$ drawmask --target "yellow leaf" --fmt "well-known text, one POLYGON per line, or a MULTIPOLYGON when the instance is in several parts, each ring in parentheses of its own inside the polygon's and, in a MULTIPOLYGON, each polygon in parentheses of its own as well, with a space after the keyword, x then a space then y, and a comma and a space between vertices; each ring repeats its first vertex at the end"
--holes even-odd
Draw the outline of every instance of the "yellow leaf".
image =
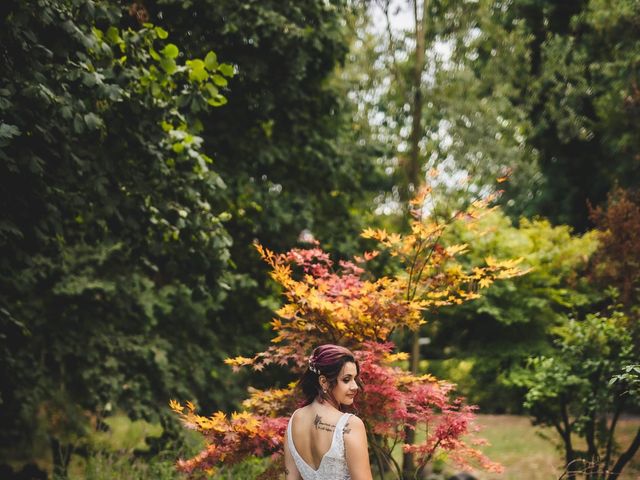
POLYGON ((447 255, 452 256, 454 256, 462 253, 466 253, 468 245, 466 244, 462 244, 458 245, 454 245, 447 247, 445 251, 446 251, 447 255))
POLYGON ((181 413, 184 411, 184 407, 178 402, 175 400, 171 399, 169 402, 169 405, 172 410, 177 413, 181 413))
POLYGON ((361 236, 364 238, 372 238, 370 239, 376 238, 376 230, 375 230, 371 228, 366 228, 362 231, 361 236))

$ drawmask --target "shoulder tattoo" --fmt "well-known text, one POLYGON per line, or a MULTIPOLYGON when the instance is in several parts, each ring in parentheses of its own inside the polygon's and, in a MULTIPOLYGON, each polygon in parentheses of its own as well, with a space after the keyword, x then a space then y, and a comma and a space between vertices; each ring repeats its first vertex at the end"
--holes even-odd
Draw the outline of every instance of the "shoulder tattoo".
MULTIPOLYGON (((335 429, 335 425, 327 423, 322 420, 322 417, 316 414, 313 424, 316 430, 321 430, 329 432, 333 432, 335 429)), ((351 430, 347 423, 343 431, 344 434, 348 434, 351 430)))

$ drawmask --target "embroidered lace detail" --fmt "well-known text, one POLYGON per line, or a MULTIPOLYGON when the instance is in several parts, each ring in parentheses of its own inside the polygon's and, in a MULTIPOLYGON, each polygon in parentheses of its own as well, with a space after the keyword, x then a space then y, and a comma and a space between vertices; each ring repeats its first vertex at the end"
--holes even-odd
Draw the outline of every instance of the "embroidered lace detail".
POLYGON ((344 440, 344 428, 351 414, 345 413, 340 418, 337 423, 334 431, 331 445, 328 451, 323 457, 317 470, 314 469, 304 461, 297 451, 293 442, 291 428, 293 417, 289 420, 288 427, 288 445, 296 465, 303 479, 304 480, 349 480, 351 479, 346 462, 344 440))

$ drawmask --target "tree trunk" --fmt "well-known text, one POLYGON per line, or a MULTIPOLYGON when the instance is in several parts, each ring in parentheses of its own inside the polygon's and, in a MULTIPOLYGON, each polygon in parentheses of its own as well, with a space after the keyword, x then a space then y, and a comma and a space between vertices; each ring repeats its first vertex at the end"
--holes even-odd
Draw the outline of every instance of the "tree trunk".
POLYGON ((576 480, 576 474, 574 468, 575 455, 572 448, 571 444, 571 440, 563 437, 563 441, 565 446, 565 462, 567 470, 567 480, 576 480))
MULTIPOLYGON (((423 0, 421 13, 418 8, 418 0, 414 0, 414 14, 416 39, 415 60, 412 81, 413 96, 412 107, 412 125, 410 137, 410 154, 404 166, 406 182, 405 193, 408 199, 419 189, 421 181, 420 174, 421 169, 420 152, 420 141, 423 136, 422 125, 423 100, 422 91, 422 74, 424 70, 425 62, 426 23, 429 0, 423 0)), ((411 355, 411 372, 417 374, 420 356, 419 347, 420 332, 417 330, 413 333, 411 355)), ((403 478, 410 479, 415 469, 415 463, 413 454, 406 452, 403 456, 403 478)), ((412 444, 415 440, 415 430, 408 426, 405 430, 405 443, 412 444)))
POLYGON ((416 39, 415 60, 412 78, 412 124, 410 138, 410 154, 404 166, 407 185, 406 186, 408 199, 412 196, 411 191, 417 191, 421 183, 420 173, 422 165, 420 160, 420 142, 424 133, 422 130, 422 116, 424 99, 422 93, 422 75, 425 67, 426 31, 426 25, 428 5, 429 0, 423 0, 421 16, 417 4, 418 0, 414 0, 414 14, 416 39))
POLYGON ((585 476, 587 480, 596 480, 599 469, 598 454, 595 439, 596 417, 593 413, 586 426, 585 437, 587 444, 587 463, 585 469, 585 476))
POLYGON ((629 447, 620 457, 614 466, 611 472, 607 478, 607 480, 616 480, 627 463, 633 458, 640 448, 640 428, 639 428, 634 439, 629 447))
POLYGON ((621 414, 624 402, 620 402, 616 404, 616 409, 614 413, 608 433, 608 437, 606 445, 606 452, 604 461, 602 467, 601 478, 606 478, 611 460, 611 456, 613 448, 613 444, 614 436, 620 414, 621 414))
POLYGON ((576 480, 576 474, 574 470, 575 466, 573 464, 575 460, 575 453, 572 446, 571 433, 572 427, 567 409, 566 403, 563 399, 561 402, 561 421, 564 427, 556 426, 563 440, 565 452, 565 463, 567 471, 567 480, 576 480))

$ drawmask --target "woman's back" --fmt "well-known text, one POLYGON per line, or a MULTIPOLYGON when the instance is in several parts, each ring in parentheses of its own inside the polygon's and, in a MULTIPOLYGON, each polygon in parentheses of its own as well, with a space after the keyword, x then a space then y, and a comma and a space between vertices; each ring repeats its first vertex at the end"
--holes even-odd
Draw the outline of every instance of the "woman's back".
POLYGON ((291 416, 290 425, 292 441, 298 454, 308 465, 317 470, 323 458, 336 443, 344 445, 342 436, 344 427, 348 420, 348 415, 344 414, 333 408, 329 408, 316 404, 312 404, 298 410, 291 416), (336 427, 340 434, 336 440, 336 427))
POLYGON ((306 401, 306 406, 297 410, 290 418, 284 442, 284 457, 286 480, 372 480, 368 456, 367 436, 364 424, 357 416, 345 414, 341 410, 352 405, 360 387, 359 368, 353 353, 344 347, 328 344, 316 348, 309 360, 309 367, 300 380, 301 389, 306 401))
POLYGON ((348 423, 351 415, 342 413, 335 409, 314 403, 294 412, 290 420, 287 433, 288 445, 299 472, 304 480, 337 480, 350 479, 345 453, 344 435, 348 430, 348 423))

